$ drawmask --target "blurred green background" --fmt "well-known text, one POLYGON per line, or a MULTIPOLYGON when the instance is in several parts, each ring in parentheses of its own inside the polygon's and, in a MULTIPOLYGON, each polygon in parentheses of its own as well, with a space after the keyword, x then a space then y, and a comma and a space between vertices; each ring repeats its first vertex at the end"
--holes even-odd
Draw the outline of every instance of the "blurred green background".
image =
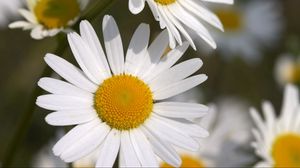
MULTIPOLYGON (((300 4, 300 0, 279 0, 279 3, 282 8, 283 25, 284 29, 277 44, 275 48, 262 50, 261 60, 254 63, 250 63, 242 57, 234 57, 230 59, 226 59, 217 51, 209 53, 189 49, 186 53, 184 59, 195 57, 199 57, 203 60, 204 64, 200 71, 208 75, 208 80, 203 84, 199 86, 199 92, 204 98, 203 103, 209 103, 218 100, 220 97, 231 96, 243 99, 255 107, 259 108, 262 100, 269 100, 275 105, 276 109, 280 109, 282 97, 282 87, 275 81, 273 72, 275 63, 280 54, 288 52, 297 52, 300 39, 300 24, 299 19, 300 13, 299 8, 300 4)), ((31 38, 28 31, 16 30, 11 30, 7 28, 7 22, 0 27, 0 74, 1 78, 0 87, 0 162, 4 156, 5 151, 19 120, 27 106, 32 91, 37 85, 36 83, 45 65, 43 58, 46 53, 54 51, 57 46, 56 38, 48 38, 38 41, 31 38)), ((34 156, 41 147, 46 144, 55 137, 56 127, 50 126, 43 119, 49 112, 36 107, 31 123, 30 127, 18 149, 13 166, 21 165, 25 166, 30 164, 34 156)), ((151 27, 152 39, 160 32, 157 22, 155 22, 148 7, 139 15, 134 15, 129 12, 127 5, 128 1, 124 0, 118 0, 106 13, 114 16, 120 28, 124 44, 125 50, 136 27, 142 22, 148 23, 151 27)), ((102 37, 101 27, 102 15, 100 15, 92 22, 100 38, 102 37)), ((16 14, 7 15, 8 22, 14 21, 21 17, 16 14)), ((236 3, 247 3, 247 0, 236 0, 236 3)), ((74 64, 74 59, 70 56, 66 58, 74 64)), ((71 55, 69 47, 67 48, 66 55, 71 55)), ((92 5, 95 0, 90 2, 92 7, 92 5)))

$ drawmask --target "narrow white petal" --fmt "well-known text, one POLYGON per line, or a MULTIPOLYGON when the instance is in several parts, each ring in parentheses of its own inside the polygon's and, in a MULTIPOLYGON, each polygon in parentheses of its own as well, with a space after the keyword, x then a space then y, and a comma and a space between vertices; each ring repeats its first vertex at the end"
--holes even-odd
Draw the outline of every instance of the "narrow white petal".
POLYGON ((280 117, 283 123, 289 123, 291 119, 294 115, 294 113, 299 105, 299 95, 297 87, 293 85, 287 85, 285 88, 283 100, 282 110, 281 111, 281 115, 280 117))
POLYGON ((130 135, 131 141, 137 156, 143 168, 144 167, 158 167, 158 163, 157 161, 154 153, 149 142, 145 136, 139 129, 135 129, 130 131, 130 135))
POLYGON ((255 123, 257 127, 260 132, 264 132, 266 129, 266 127, 263 121, 262 120, 262 119, 259 114, 256 110, 257 109, 251 108, 250 111, 251 116, 255 123))
POLYGON ((19 13, 28 21, 32 23, 37 23, 37 21, 34 15, 29 11, 25 9, 19 9, 19 13))
POLYGON ((145 0, 129 0, 129 4, 127 5, 129 5, 129 9, 133 14, 137 14, 141 12, 144 8, 145 4, 145 0))
POLYGON ((234 0, 201 0, 203 1, 216 3, 220 3, 229 4, 233 4, 234 2, 234 0))
POLYGON ((120 74, 124 72, 124 55, 123 46, 121 38, 118 27, 115 21, 112 16, 107 15, 103 17, 103 22, 102 26, 103 28, 103 33, 105 44, 106 52, 107 56, 112 72, 116 75, 120 74))
POLYGON ((94 109, 92 108, 88 108, 90 109, 86 109, 76 110, 78 109, 72 110, 64 110, 51 113, 47 115, 45 119, 48 124, 56 126, 63 126, 80 124, 85 123, 94 119, 98 117, 98 116, 94 109))
POLYGON ((203 116, 206 115, 209 110, 210 109, 206 106, 200 104, 192 103, 171 102, 170 102, 163 102, 159 103, 155 103, 154 106, 153 111, 158 114, 164 116, 172 118, 185 118, 189 119, 198 118, 203 116))
POLYGON ((200 84, 206 80, 207 78, 207 76, 202 74, 203 75, 196 75, 183 80, 170 85, 164 88, 162 88, 154 92, 154 99, 157 100, 161 100, 166 99, 181 93, 186 91, 200 84))
POLYGON ((78 139, 76 143, 75 143, 62 153, 60 156, 65 162, 72 162, 81 158, 92 152, 94 150, 101 144, 109 132, 111 128, 104 123, 101 123, 96 126, 89 131, 85 133, 85 134, 82 138, 78 139))
POLYGON ((121 134, 121 140, 120 155, 119 155, 122 160, 124 160, 120 163, 120 167, 139 167, 141 166, 138 159, 133 146, 131 142, 130 135, 129 136, 129 131, 122 131, 121 134))
POLYGON ((50 110, 68 110, 82 108, 88 108, 93 106, 94 104, 93 99, 89 99, 71 96, 57 95, 51 94, 47 94, 49 95, 43 95, 38 97, 36 101, 36 104, 41 107, 50 110))
POLYGON ((36 26, 32 29, 30 34, 33 39, 40 40, 44 38, 43 33, 43 27, 39 25, 37 26, 36 26))
POLYGON ((115 161, 119 150, 120 144, 120 131, 113 129, 112 129, 106 138, 101 146, 101 150, 100 150, 96 164, 96 167, 112 167, 115 161))
POLYGON ((45 58, 44 58, 47 64, 57 73, 62 77, 71 83, 80 88, 92 93, 96 91, 98 87, 98 86, 93 83, 87 79, 81 71, 76 67, 65 60, 59 57, 52 54, 46 54, 45 58))
POLYGON ((35 27, 35 25, 29 22, 25 21, 18 21, 11 23, 7 26, 12 29, 17 28, 23 28, 23 30, 26 30, 31 29, 35 27))

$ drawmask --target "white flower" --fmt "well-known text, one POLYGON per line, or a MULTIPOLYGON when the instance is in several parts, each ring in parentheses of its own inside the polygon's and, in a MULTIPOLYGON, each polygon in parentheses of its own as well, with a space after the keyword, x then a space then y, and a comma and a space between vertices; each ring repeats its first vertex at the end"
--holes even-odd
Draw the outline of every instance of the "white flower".
POLYGON ((262 49, 266 47, 274 47, 279 40, 281 36, 280 36, 283 26, 281 15, 281 10, 279 2, 276 0, 252 0, 248 2, 226 7, 220 6, 216 6, 214 11, 220 18, 223 23, 226 33, 220 33, 216 31, 213 31, 213 36, 216 40, 222 55, 230 58, 234 56, 241 56, 250 61, 257 61, 262 54, 262 49))
POLYGON ((280 85, 283 86, 284 86, 289 83, 298 84, 300 84, 300 58, 298 58, 295 56, 288 54, 282 54, 277 60, 275 65, 274 74, 275 78, 280 85))
POLYGON ((229 97, 221 99, 216 105, 213 105, 213 107, 209 114, 199 121, 198 120, 198 124, 209 130, 210 134, 208 138, 201 140, 201 149, 197 152, 193 152, 181 150, 178 150, 182 158, 183 163, 182 167, 241 167, 249 165, 255 160, 251 155, 249 142, 251 137, 250 130, 253 124, 249 119, 248 107, 247 104, 242 101, 236 99, 228 98, 229 97), (249 151, 247 154, 247 149, 249 151))
POLYGON ((30 10, 24 9, 19 9, 19 13, 27 20, 25 21, 18 21, 14 22, 9 25, 10 28, 21 28, 24 30, 31 30, 31 37, 35 39, 42 39, 46 37, 56 36, 55 35, 62 31, 66 32, 70 31, 69 27, 74 24, 77 19, 78 19, 80 15, 82 10, 88 5, 89 0, 27 0, 27 5, 30 10))
POLYGON ((17 12, 15 12, 19 7, 21 4, 21 0, 0 0, 0 28, 4 27, 5 25, 7 28, 7 24, 8 20, 11 16, 15 16, 17 12))
POLYGON ((252 130, 256 141, 252 144, 256 151, 256 154, 262 158, 262 161, 257 164, 256 167, 300 167, 300 160, 298 159, 300 155, 300 118, 299 99, 299 95, 298 91, 296 87, 292 85, 287 85, 284 93, 282 109, 279 117, 276 116, 273 106, 268 102, 263 102, 262 107, 265 120, 264 122, 255 109, 251 109, 251 113, 252 117, 256 124, 257 129, 252 130))
POLYGON ((37 98, 36 105, 46 109, 56 111, 47 116, 46 120, 49 124, 57 126, 70 125, 77 125, 60 140, 53 148, 54 154, 61 157, 66 162, 73 162, 100 148, 96 163, 96 167, 111 167, 119 152, 119 164, 123 167, 140 167, 153 167, 158 166, 156 155, 170 164, 176 166, 180 166, 181 161, 172 144, 190 150, 197 150, 199 146, 198 142, 193 139, 208 136, 207 131, 186 119, 203 117, 207 112, 209 107, 200 104, 192 103, 169 102, 164 100, 188 90, 207 80, 207 76, 202 74, 189 77, 202 66, 202 61, 198 58, 191 59, 176 65, 174 65, 181 57, 188 47, 187 42, 171 51, 163 57, 162 56, 168 44, 168 39, 165 31, 160 34, 148 48, 148 43, 150 32, 149 25, 141 24, 134 33, 125 56, 123 50, 123 46, 117 25, 111 16, 105 16, 103 20, 103 32, 106 55, 103 50, 95 32, 87 21, 82 21, 80 25, 81 36, 76 33, 68 33, 68 40, 74 56, 82 70, 69 63, 63 59, 52 54, 46 54, 45 61, 50 67, 68 82, 49 78, 43 78, 38 82, 39 86, 51 93, 37 98))
POLYGON ((203 2, 209 2, 220 3, 233 4, 233 0, 129 0, 129 7, 130 11, 134 14, 140 13, 143 9, 145 5, 145 1, 147 2, 156 20, 159 21, 161 29, 167 28, 169 36, 169 44, 172 49, 176 46, 176 42, 181 45, 182 43, 181 35, 185 37, 185 38, 196 51, 196 47, 191 36, 187 30, 191 30, 195 34, 200 37, 209 44, 212 48, 216 49, 216 44, 208 31, 200 21, 200 19, 204 21, 221 30, 223 30, 222 24, 216 15, 204 7, 203 2))

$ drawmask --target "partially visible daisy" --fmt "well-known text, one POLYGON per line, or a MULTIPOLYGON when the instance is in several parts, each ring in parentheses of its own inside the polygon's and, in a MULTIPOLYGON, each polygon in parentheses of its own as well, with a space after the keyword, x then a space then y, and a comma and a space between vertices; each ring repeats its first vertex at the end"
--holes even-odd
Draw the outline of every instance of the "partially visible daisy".
POLYGON ((180 45, 182 45, 182 35, 196 51, 196 47, 190 34, 188 31, 192 31, 206 42, 213 48, 215 49, 216 45, 214 40, 208 31, 200 21, 204 21, 219 29, 223 31, 223 27, 222 24, 216 15, 204 7, 204 2, 211 2, 218 3, 233 4, 233 0, 129 0, 129 9, 133 14, 137 14, 141 12, 145 6, 145 2, 147 2, 156 20, 159 21, 161 29, 167 29, 169 36, 169 45, 172 49, 176 46, 176 42, 180 45))
POLYGON ((216 31, 213 32, 213 37, 215 38, 221 52, 221 54, 227 57, 238 56, 244 57, 247 61, 253 61, 258 60, 262 53, 262 49, 265 47, 273 47, 279 40, 280 36, 283 26, 281 15, 281 10, 279 2, 276 0, 252 0, 245 3, 237 4, 233 6, 224 7, 222 6, 216 6, 214 10, 216 14, 220 17, 220 19, 223 23, 226 33, 220 33, 216 31))
POLYGON ((89 0, 27 0, 27 6, 30 10, 24 9, 19 9, 19 13, 27 20, 25 21, 18 21, 14 22, 9 25, 10 28, 21 28, 24 30, 31 30, 31 37, 35 39, 42 39, 46 37, 53 36, 57 34, 62 31, 66 32, 70 31, 69 27, 73 25, 79 17, 82 11, 88 4, 89 0))
POLYGON ((8 20, 11 16, 15 16, 17 12, 15 12, 21 5, 21 0, 0 0, 0 28, 5 27, 7 27, 7 24, 8 20))
POLYGON ((268 102, 264 102, 262 106, 264 115, 265 121, 261 118, 256 110, 252 108, 251 111, 251 115, 257 126, 257 129, 252 130, 255 137, 255 142, 252 144, 256 151, 256 154, 262 158, 261 162, 257 163, 256 167, 300 167, 300 121, 299 97, 299 93, 296 87, 292 85, 287 85, 284 92, 283 103, 282 109, 279 117, 276 117, 273 106, 268 102))
POLYGON ((207 113, 208 107, 202 104, 165 101, 166 99, 186 91, 204 82, 208 77, 203 74, 188 77, 196 72, 202 65, 202 61, 198 58, 191 59, 178 64, 174 65, 181 57, 189 46, 185 41, 182 46, 179 46, 161 58, 168 44, 168 38, 165 31, 160 34, 148 48, 150 29, 148 25, 142 23, 136 30, 131 40, 125 57, 121 37, 117 26, 112 16, 105 16, 103 20, 103 32, 106 55, 103 50, 95 32, 89 22, 83 20, 80 25, 81 36, 76 33, 68 33, 68 40, 74 56, 82 70, 69 63, 65 60, 52 54, 47 54, 44 61, 67 82, 50 78, 43 78, 38 82, 39 86, 52 94, 37 97, 36 104, 43 108, 55 111, 46 117, 46 122, 54 126, 77 125, 56 143, 53 149, 54 154, 66 162, 73 162, 99 149, 96 163, 96 167, 111 167, 119 154, 119 167, 158 167, 157 156, 176 167, 181 165, 181 160, 172 145, 194 151, 200 147, 195 138, 207 137, 209 132, 187 119, 200 118, 207 113))
POLYGON ((283 86, 284 86, 289 83, 298 84, 300 84, 300 57, 298 57, 298 58, 289 54, 282 54, 284 55, 280 56, 276 62, 275 66, 274 73, 275 78, 280 85, 283 86))
MULTIPOLYGON (((181 167, 196 167, 200 168, 205 167, 243 167, 251 164, 254 160, 254 158, 250 151, 250 147, 249 143, 251 138, 250 130, 253 124, 249 119, 249 113, 247 113, 248 108, 245 102, 230 98, 226 98, 217 103, 212 109, 199 123, 200 125, 209 130, 210 134, 208 138, 202 140, 201 143, 202 145, 199 151, 195 152, 187 151, 181 149, 177 149, 182 159, 182 163, 181 167)), ((166 162, 162 162, 160 167, 171 167, 166 162)))

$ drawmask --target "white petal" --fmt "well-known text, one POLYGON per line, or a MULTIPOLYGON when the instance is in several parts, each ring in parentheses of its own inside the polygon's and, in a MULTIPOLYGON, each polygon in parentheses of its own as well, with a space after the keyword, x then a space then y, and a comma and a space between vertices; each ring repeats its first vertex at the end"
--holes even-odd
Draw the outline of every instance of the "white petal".
POLYGON ((170 102, 163 102, 159 103, 155 103, 153 109, 154 112, 160 115, 172 118, 185 118, 189 119, 202 117, 202 116, 206 115, 209 109, 208 107, 200 104, 192 103, 171 102, 170 102))
POLYGON ((80 138, 84 136, 92 129, 96 126, 100 124, 100 120, 96 119, 92 121, 87 123, 78 125, 72 129, 65 135, 54 145, 53 150, 53 151, 56 156, 60 156, 65 150, 69 148, 80 139, 80 138))
POLYGON ((73 125, 85 123, 94 119, 98 117, 97 113, 96 112, 93 108, 88 108, 90 109, 86 109, 76 110, 78 109, 72 110, 66 110, 54 112, 47 115, 45 119, 48 124, 56 126, 60 126, 73 125))
POLYGON ((78 139, 76 143, 75 143, 63 152, 60 157, 66 162, 72 162, 81 158, 87 155, 97 148, 103 141, 108 133, 109 133, 110 129, 105 123, 100 123, 102 124, 99 124, 86 133, 82 138, 78 139))
POLYGON ((281 115, 280 117, 284 124, 285 123, 289 123, 291 119, 294 115, 294 113, 299 105, 299 95, 297 87, 293 85, 287 85, 285 88, 283 100, 282 110, 281 111, 281 115))
POLYGON ((120 167, 139 167, 141 166, 138 159, 133 146, 131 142, 130 135, 129 136, 129 131, 122 131, 121 134, 121 146, 120 153, 119 157, 122 158, 120 163, 120 167))
POLYGON ((12 29, 17 28, 23 28, 23 30, 25 30, 32 29, 35 25, 29 22, 25 21, 17 21, 15 22, 14 22, 8 25, 8 27, 12 29))
POLYGON ((106 138, 101 146, 101 150, 100 150, 96 164, 96 167, 112 167, 115 161, 119 150, 120 144, 120 133, 118 130, 112 129, 106 138))
POLYGON ((207 78, 207 76, 202 74, 203 75, 196 75, 183 80, 170 85, 164 88, 160 89, 155 92, 154 93, 154 99, 157 100, 161 100, 166 99, 181 93, 186 91, 200 84, 206 80, 207 78))
POLYGON ((112 16, 107 15, 103 17, 103 22, 102 26, 103 28, 103 33, 105 44, 106 52, 107 56, 112 72, 116 75, 120 74, 124 72, 124 55, 123 46, 121 38, 118 27, 115 21, 112 16))
POLYGON ((30 11, 23 9, 19 9, 19 13, 28 21, 32 23, 37 23, 37 21, 35 17, 30 11))
POLYGON ((158 167, 158 163, 156 159, 150 144, 146 137, 145 136, 139 129, 135 129, 130 131, 130 135, 131 141, 137 156, 143 168, 144 167, 158 167))
POLYGON ((136 75, 141 67, 145 59, 149 41, 150 33, 150 29, 149 25, 145 24, 140 24, 138 28, 136 30, 131 40, 127 51, 125 65, 125 72, 134 75, 136 75))
POLYGON ((92 93, 96 91, 98 87, 93 83, 89 81, 79 69, 65 60, 59 57, 52 54, 46 54, 45 58, 44 58, 47 64, 57 73, 62 77, 71 83, 80 88, 92 93))
POLYGON ((177 153, 172 146, 165 142, 157 136, 146 129, 147 128, 142 127, 142 130, 145 135, 151 144, 155 153, 162 159, 169 164, 175 167, 180 167, 181 163, 181 159, 179 155, 177 153))
POLYGON ((222 3, 229 4, 233 4, 234 2, 234 0, 201 0, 203 1, 217 3, 222 3))
POLYGON ((93 106, 94 104, 93 99, 89 99, 71 96, 57 95, 51 94, 47 94, 49 95, 43 95, 38 97, 36 101, 36 104, 41 107, 50 110, 68 110, 82 108, 88 108, 93 106))
POLYGON ((43 33, 43 27, 41 26, 37 26, 32 29, 30 34, 33 39, 39 40, 44 38, 43 33))
POLYGON ((56 79, 45 77, 43 78, 41 78, 38 82, 38 86, 39 86, 48 92, 59 95, 73 96, 85 98, 92 99, 94 95, 73 85, 69 83, 56 79))
POLYGON ((133 14, 137 14, 141 12, 144 8, 145 4, 145 0, 129 0, 129 9, 133 14))
POLYGON ((256 126, 260 132, 264 132, 266 129, 266 127, 263 121, 262 120, 262 119, 259 114, 256 110, 257 109, 251 108, 250 107, 250 112, 251 116, 254 121, 256 125, 256 126))
POLYGON ((179 81, 191 75, 201 68, 201 67, 203 64, 203 63, 199 58, 196 58, 188 60, 176 65, 173 67, 161 73, 155 78, 149 82, 149 85, 152 91, 154 92, 171 84, 179 81))
MULTIPOLYGON (((94 54, 96 61, 96 63, 99 67, 101 74, 98 74, 106 78, 111 77, 111 74, 109 66, 105 55, 101 44, 99 40, 95 31, 92 26, 88 21, 84 20, 85 21, 81 21, 80 26, 80 33, 82 38, 88 45, 91 50, 94 54)), ((87 1, 85 0, 84 0, 82 1, 87 1)))

